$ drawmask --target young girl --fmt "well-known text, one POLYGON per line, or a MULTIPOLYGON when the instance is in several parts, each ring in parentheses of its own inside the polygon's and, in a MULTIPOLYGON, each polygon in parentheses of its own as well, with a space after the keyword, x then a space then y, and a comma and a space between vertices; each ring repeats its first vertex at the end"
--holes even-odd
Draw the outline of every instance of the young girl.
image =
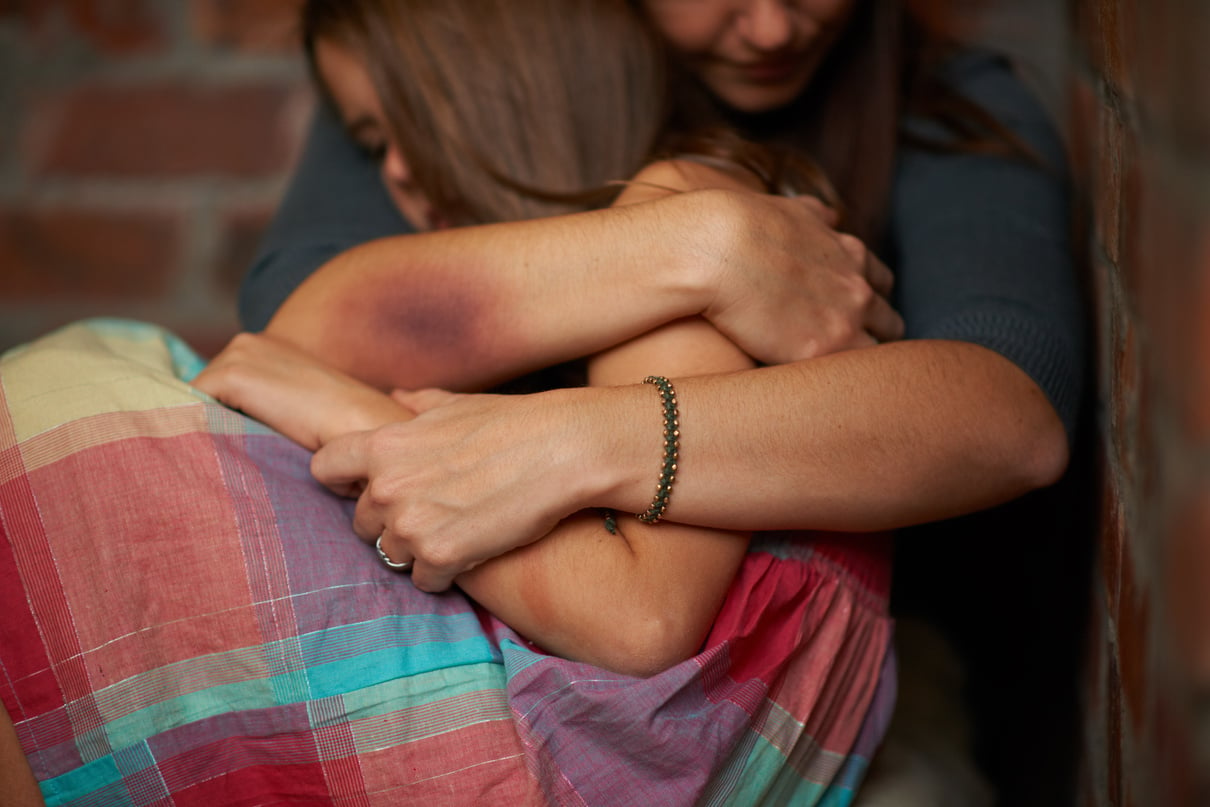
MULTIPOLYGON (((813 192, 837 204, 829 186, 809 160, 751 145, 720 129, 676 138, 683 159, 642 164, 656 150, 666 112, 662 50, 628 6, 608 0, 528 0, 524 2, 432 5, 362 0, 356 3, 310 2, 304 8, 304 31, 316 77, 352 136, 380 162, 385 183, 397 205, 419 230, 566 213, 615 194, 619 178, 639 172, 612 204, 615 210, 696 188, 724 188, 744 192, 813 192)), ((748 534, 606 516, 589 509, 556 525, 536 525, 530 545, 460 576, 458 585, 497 616, 549 652, 631 674, 650 676, 699 651, 748 545, 748 534)), ((194 384, 315 450, 342 434, 408 421, 427 395, 386 397, 268 337, 245 335, 219 356, 194 384)), ((590 357, 583 368, 573 365, 524 378, 519 388, 539 389, 568 384, 607 387, 628 384, 653 373, 686 376, 750 369, 753 361, 703 320, 689 317, 590 357)), ((395 545, 395 526, 372 521, 357 526, 391 562, 411 567, 405 546, 395 545)), ((436 287, 432 295, 457 301, 458 289, 436 287)), ((385 287, 366 297, 373 306, 392 291, 385 287)), ((660 420, 651 421, 652 444, 659 447, 660 420)), ((444 358, 449 348, 437 343, 430 351, 444 358)), ((438 306, 430 324, 442 328, 438 306)), ((820 216, 836 213, 819 203, 820 216)), ((508 340, 507 324, 495 338, 508 340)))
MULTIPOLYGON (((40 533, 45 518, 20 520, 11 545, 24 547, 1 564, 14 629, 0 648, 6 671, 3 695, 48 801, 154 801, 404 800, 419 803, 846 803, 884 729, 894 692, 886 606, 888 551, 883 536, 749 535, 589 509, 536 530, 538 540, 461 575, 457 584, 507 623, 471 606, 459 593, 423 595, 346 537, 347 511, 312 485, 298 449, 217 405, 184 400, 165 379, 154 379, 155 396, 174 405, 151 411, 67 424, 32 455, 51 470, 1 491, 16 513, 30 513, 50 478, 91 486, 87 496, 50 486, 55 502, 74 498, 66 515, 42 499, 63 529, 40 533), (80 542, 77 531, 101 505, 121 528, 80 542), (140 504, 154 493, 164 515, 144 524, 140 504), (73 435, 85 448, 52 463, 73 435), (115 422, 135 436, 110 445, 115 422), (196 421, 216 425, 198 438, 196 421), (110 602, 112 613, 82 606, 110 602), (213 510, 198 503, 222 494, 213 510)), ((811 189, 767 155, 720 135, 667 146, 685 158, 645 165, 656 133, 626 82, 659 88, 658 54, 628 7, 609 0, 505 0, 310 4, 314 66, 347 126, 381 157, 395 203, 423 228, 599 204, 601 187, 637 171, 607 212, 615 220, 707 185, 712 193, 760 196, 772 188, 811 189), (575 162, 525 144, 551 93, 551 73, 558 75, 587 158, 575 162), (614 157, 592 157, 606 133, 596 113, 629 130, 614 157), (494 42, 502 49, 490 66, 468 64, 469 55, 494 42), (440 151, 425 162, 402 146, 410 135, 440 151), (414 60, 406 74, 389 67, 404 49, 414 60), (408 92, 434 90, 408 112, 408 92), (481 95, 498 110, 476 120, 481 95), (533 173, 578 164, 586 173, 533 173)), ((196 383, 314 449, 347 431, 407 420, 441 393, 387 395, 269 336, 237 341, 196 383)), ((701 319, 683 318, 589 357, 578 370, 609 396, 647 375, 683 376, 751 367, 752 360, 701 319)), ((694 405, 661 382, 642 385, 648 406, 612 426, 618 436, 646 430, 644 486, 675 481, 676 427, 694 423, 694 405)), ((435 279, 423 296, 393 300, 420 314, 426 361, 458 354, 442 313, 461 308, 470 292, 439 271, 452 257, 435 251, 410 268, 435 279)), ((411 560, 394 531, 358 518, 393 568, 411 560)), ((118 373, 124 396, 139 383, 142 354, 118 373)), ((793 201, 794 207, 822 222, 833 220, 820 202, 793 201)), ((54 397, 38 385, 51 364, 24 378, 38 401, 54 397)), ((363 299, 381 301, 395 292, 391 284, 368 284, 363 299)), ((510 326, 483 320, 487 340, 508 340, 510 326)), ((561 371, 525 379, 541 388, 567 383, 561 371)), ((499 397, 520 403, 569 391, 499 397)), ((562 447, 539 436, 552 459, 562 447)), ((392 493, 369 487, 362 501, 392 493)), ((21 374, 5 364, 4 385, 21 374)), ((520 504, 502 498, 500 516, 520 504)))
MULTIPOLYGON (((802 527, 848 530, 899 528, 982 510, 1053 482, 1064 470, 1081 395, 1083 323, 1070 253, 1063 147, 1048 119, 1002 58, 957 46, 935 35, 915 10, 929 3, 888 0, 648 0, 637 4, 674 55, 676 127, 727 120, 757 139, 811 149, 839 187, 859 242, 839 234, 795 199, 712 190, 678 194, 630 208, 415 235, 396 235, 403 223, 381 199, 377 173, 321 115, 298 178, 243 290, 244 319, 376 385, 474 390, 519 373, 604 349, 672 320, 702 314, 751 356, 778 367, 682 380, 677 390, 697 401, 698 427, 683 432, 686 457, 667 516, 683 522, 743 529, 802 527), (891 278, 872 251, 894 266, 896 299, 908 328, 887 305, 891 278), (431 287, 459 290, 435 318, 431 287)), ((446 413, 385 431, 381 441, 352 438, 320 451, 315 471, 334 480, 368 471, 407 496, 362 505, 365 527, 399 522, 388 543, 416 557, 415 581, 439 591, 462 569, 534 539, 535 530, 590 505, 639 512, 650 498, 641 432, 618 433, 614 424, 639 419, 649 391, 637 385, 607 393, 594 388, 529 401, 456 399, 446 413), (527 435, 535 423, 569 450, 554 456, 527 435), (427 501, 454 500, 461 503, 441 514, 423 511, 427 501), (509 457, 491 468, 473 462, 482 456, 509 457), (522 503, 501 511, 499 499, 522 503)))

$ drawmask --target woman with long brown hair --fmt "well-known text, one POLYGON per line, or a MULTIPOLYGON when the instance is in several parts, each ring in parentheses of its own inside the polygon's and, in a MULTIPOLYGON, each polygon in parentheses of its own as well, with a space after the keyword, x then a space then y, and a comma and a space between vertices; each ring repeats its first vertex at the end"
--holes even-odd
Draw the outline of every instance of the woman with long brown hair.
MULTIPOLYGON (((314 535, 257 500, 237 496, 232 508, 252 531, 233 553, 216 536, 201 537, 225 561, 278 569, 272 586, 250 584, 257 627, 273 640, 242 647, 244 579, 224 580, 203 562, 180 589, 143 580, 138 562, 114 568, 105 585, 142 591, 149 614, 140 631, 100 643, 122 645, 122 675, 102 692, 73 689, 66 719, 54 705, 53 675, 30 676, 5 694, 22 706, 18 728, 49 794, 64 802, 147 792, 180 800, 228 789, 247 801, 369 795, 427 801, 436 788, 453 800, 620 804, 842 798, 860 779, 894 701, 887 610, 889 546, 885 535, 765 535, 722 530, 673 524, 658 505, 636 518, 591 507, 549 526, 534 542, 461 574, 457 585, 488 609, 475 611, 458 593, 430 597, 386 572, 350 541, 350 553, 312 558, 314 535), (190 603, 221 588, 225 606, 206 616, 198 634, 210 648, 231 633, 237 647, 193 658, 164 625, 193 624, 190 603), (426 640, 434 622, 454 624, 447 643, 426 640), (63 720, 89 737, 42 730, 63 720), (165 655, 174 663, 138 665, 165 655), (507 681, 507 702, 493 700, 507 681)), ((797 193, 833 198, 825 178, 804 158, 746 144, 724 131, 688 131, 664 138, 663 51, 627 5, 609 0, 478 0, 473 2, 314 0, 306 4, 309 53, 322 89, 351 135, 379 158, 391 201, 417 229, 452 228, 596 208, 619 215, 703 188, 738 194, 797 193), (649 164, 652 152, 677 155, 649 164)), ((197 377, 196 384, 313 450, 352 432, 409 420, 433 393, 388 395, 272 336, 244 335, 197 377)), ((572 363, 520 377, 509 386, 557 393, 567 383, 611 391, 657 367, 679 378, 751 368, 753 361, 703 319, 687 316, 572 363)), ((644 386, 663 456, 660 474, 666 487, 675 483, 680 412, 673 382, 654 376, 644 386)), ((444 307, 458 305, 464 289, 438 282, 428 288, 428 338, 441 354, 444 307)), ((212 447, 243 489, 285 484, 226 455, 221 438, 212 447)), ((322 524, 339 506, 312 486, 301 510, 322 524)), ((42 640, 33 629, 0 648, 0 661, 31 654, 42 640)), ((376 557, 393 570, 412 565, 378 532, 376 557)), ((793 203, 822 222, 840 220, 826 203, 804 197, 793 203)), ((111 554, 141 558, 149 547, 132 540, 111 554)), ((108 681, 98 659, 92 680, 108 681)), ((241 420, 225 410, 206 417, 241 420)), ((450 258, 434 252, 432 269, 450 258)))
MULTIPOLYGON (((805 157, 747 143, 722 128, 664 137, 667 110, 663 51, 629 6, 609 0, 501 0, 473 3, 401 3, 396 0, 311 0, 303 5, 304 39, 318 85, 365 151, 379 155, 394 203, 418 230, 533 219, 605 206, 617 210, 697 188, 810 194, 820 215, 835 218, 833 191, 823 174, 805 157), (680 157, 650 162, 653 154, 671 149, 680 157)), ((608 531, 598 509, 586 508, 518 551, 459 576, 458 585, 505 622, 548 651, 628 674, 651 676, 699 651, 747 547, 747 534, 610 517, 608 531)), ((347 433, 410 420, 418 400, 374 391, 271 337, 243 335, 211 363, 194 385, 315 450, 347 433)), ((685 376, 750 369, 753 361, 702 319, 686 318, 586 358, 509 381, 507 391, 620 386, 656 367, 685 376)), ((458 297, 458 288, 431 287, 433 297, 458 297)), ((384 560, 390 558, 381 529, 373 537, 384 560)))

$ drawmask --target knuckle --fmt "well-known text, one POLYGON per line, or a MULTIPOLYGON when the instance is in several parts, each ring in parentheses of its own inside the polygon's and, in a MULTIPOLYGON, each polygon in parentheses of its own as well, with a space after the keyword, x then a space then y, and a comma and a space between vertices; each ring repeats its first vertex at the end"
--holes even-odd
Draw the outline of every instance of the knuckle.
POLYGON ((454 577, 467 565, 467 559, 448 542, 442 541, 415 547, 415 554, 432 570, 433 576, 454 577))
POLYGON ((389 453, 394 449, 395 439, 392 430, 388 427, 373 430, 367 437, 366 450, 371 457, 378 457, 389 453))
POLYGON ((897 340, 903 338, 906 332, 905 328, 905 324, 902 318, 897 316, 893 319, 890 331, 893 340, 897 340))
POLYGON ((373 505, 379 507, 384 507, 395 503, 395 486, 380 477, 376 477, 369 480, 362 496, 373 505))

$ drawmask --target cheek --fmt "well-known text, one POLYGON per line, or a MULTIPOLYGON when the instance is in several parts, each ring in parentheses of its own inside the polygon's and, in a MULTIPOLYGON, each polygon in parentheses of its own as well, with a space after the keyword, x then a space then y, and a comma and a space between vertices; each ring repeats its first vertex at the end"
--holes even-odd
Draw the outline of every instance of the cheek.
POLYGON ((708 51, 726 30, 731 12, 726 1, 712 0, 651 0, 646 6, 648 16, 654 27, 674 51, 688 55, 708 51))

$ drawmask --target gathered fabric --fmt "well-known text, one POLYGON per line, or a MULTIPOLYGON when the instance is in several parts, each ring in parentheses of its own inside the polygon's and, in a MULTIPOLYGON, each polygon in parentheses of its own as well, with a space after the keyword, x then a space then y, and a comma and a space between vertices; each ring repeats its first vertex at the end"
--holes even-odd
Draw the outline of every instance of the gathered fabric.
POLYGON ((431 596, 385 567, 351 529, 353 502, 333 496, 310 476, 308 451, 188 386, 203 363, 184 343, 160 327, 123 320, 88 320, 9 351, 0 363, 0 692, 48 805, 461 804, 563 805, 848 804, 885 729, 896 697, 888 600, 890 548, 887 536, 757 535, 701 653, 652 678, 633 678, 545 654, 456 590, 431 596))

